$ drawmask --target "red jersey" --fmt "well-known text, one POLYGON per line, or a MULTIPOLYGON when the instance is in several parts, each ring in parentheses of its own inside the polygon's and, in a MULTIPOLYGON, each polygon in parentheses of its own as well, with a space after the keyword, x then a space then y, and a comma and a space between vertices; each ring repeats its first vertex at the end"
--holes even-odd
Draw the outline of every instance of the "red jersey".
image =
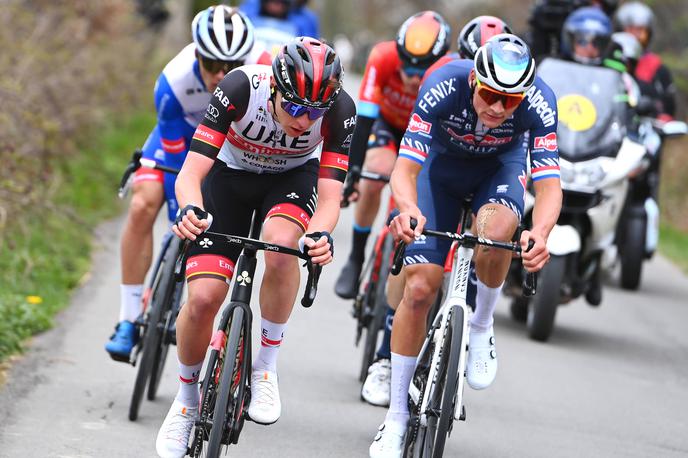
POLYGON ((400 74, 402 64, 397 52, 395 41, 388 41, 377 44, 371 51, 366 67, 359 93, 359 114, 371 117, 377 117, 376 107, 379 109, 379 115, 391 126, 401 131, 405 131, 417 96, 417 92, 408 92, 404 87, 400 74))

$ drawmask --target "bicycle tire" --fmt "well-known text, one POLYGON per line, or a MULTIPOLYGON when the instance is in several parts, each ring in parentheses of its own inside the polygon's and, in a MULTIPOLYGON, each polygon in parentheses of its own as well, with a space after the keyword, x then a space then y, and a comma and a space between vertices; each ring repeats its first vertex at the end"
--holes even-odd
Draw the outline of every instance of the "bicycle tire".
POLYGON ((195 426, 190 449, 190 455, 195 458, 202 458, 204 444, 209 439, 209 435, 206 425, 211 425, 215 408, 216 392, 217 383, 219 378, 218 371, 218 365, 221 364, 220 353, 217 349, 212 349, 209 355, 203 380, 201 384, 201 393, 199 419, 195 426))
POLYGON ((179 302, 181 298, 183 287, 183 283, 178 284, 174 279, 174 271, 177 257, 180 249, 181 241, 178 237, 174 237, 167 250, 163 266, 163 275, 167 278, 172 280, 167 282, 164 295, 162 312, 161 317, 162 329, 157 344, 153 365, 149 379, 147 395, 147 399, 151 401, 155 400, 160 381, 167 357, 169 346, 169 340, 166 339, 168 330, 176 317, 171 316, 178 310, 179 302))
MULTIPOLYGON (((415 425, 409 424, 405 443, 403 456, 409 458, 437 458, 442 456, 450 424, 454 414, 454 404, 458 382, 458 369, 460 354, 459 350, 463 342, 463 327, 458 325, 463 322, 463 309, 457 306, 450 308, 449 324, 447 328, 440 360, 438 364, 436 380, 431 389, 428 405, 428 411, 439 412, 439 415, 427 415, 427 426, 420 425, 419 412, 422 396, 416 408, 415 425), (448 377, 447 374, 456 374, 456 377, 448 377)), ((425 391, 429 369, 434 349, 431 345, 420 358, 418 367, 414 377, 425 377, 425 381, 421 388, 421 394, 425 391)))
POLYGON ((380 330, 384 328, 387 309, 386 290, 386 284, 390 269, 390 261, 393 249, 393 241, 391 236, 388 232, 383 243, 380 252, 379 272, 371 271, 371 279, 369 284, 374 285, 366 294, 373 294, 363 300, 368 301, 373 300, 373 315, 366 328, 366 334, 363 349, 361 368, 359 376, 360 383, 364 383, 367 377, 368 371, 374 360, 378 342, 378 335, 380 330), (377 274, 377 280, 373 284, 372 277, 377 274))
POLYGON ((240 346, 243 337, 245 313, 241 307, 235 307, 232 312, 224 355, 223 364, 218 386, 212 425, 208 441, 208 458, 218 458, 222 452, 222 445, 229 443, 226 439, 229 435, 227 429, 228 424, 234 413, 229 411, 229 404, 233 381, 236 375, 238 358, 242 350, 240 346))
POLYGON ((143 339, 140 359, 129 408, 128 417, 130 421, 136 421, 139 411, 142 398, 150 375, 152 370, 156 351, 159 345, 159 341, 162 337, 162 333, 159 325, 162 316, 164 304, 164 293, 171 278, 164 275, 166 265, 167 251, 163 262, 156 271, 153 283, 152 282, 150 305, 147 315, 143 339))
POLYGON ((454 417, 455 401, 457 392, 459 373, 460 350, 465 341, 463 334, 463 309, 458 306, 453 306, 450 313, 448 334, 445 338, 445 344, 439 368, 445 367, 438 372, 443 376, 435 386, 441 388, 442 397, 439 408, 440 414, 437 420, 437 427, 432 448, 432 458, 442 458, 447 437, 454 417))

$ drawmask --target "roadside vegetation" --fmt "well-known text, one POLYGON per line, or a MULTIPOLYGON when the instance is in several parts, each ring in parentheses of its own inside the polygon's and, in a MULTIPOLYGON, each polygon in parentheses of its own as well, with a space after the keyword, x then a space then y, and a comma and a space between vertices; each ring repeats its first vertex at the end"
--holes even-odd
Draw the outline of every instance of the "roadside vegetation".
POLYGON ((133 148, 142 144, 155 121, 150 92, 159 67, 149 53, 151 38, 146 36, 129 3, 116 0, 87 1, 11 0, 4 3, 0 15, 0 69, 0 97, 3 101, 0 116, 0 153, 3 165, 0 169, 0 270, 0 360, 20 350, 25 338, 50 326, 53 315, 68 303, 71 290, 77 286, 89 267, 92 232, 98 222, 118 211, 116 188, 120 174, 133 148))

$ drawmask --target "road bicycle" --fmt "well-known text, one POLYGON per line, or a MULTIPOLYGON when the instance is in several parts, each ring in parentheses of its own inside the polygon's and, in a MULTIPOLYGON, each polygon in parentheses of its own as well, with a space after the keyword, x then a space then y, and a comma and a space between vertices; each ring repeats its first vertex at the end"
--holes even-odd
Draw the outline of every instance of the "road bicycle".
MULTIPOLYGON (((129 407, 128 417, 131 422, 137 420, 142 399, 147 385, 147 399, 152 401, 156 397, 170 344, 176 344, 176 319, 179 312, 184 287, 184 283, 175 280, 175 264, 181 249, 181 240, 170 231, 164 235, 159 253, 150 276, 147 288, 142 296, 142 313, 135 322, 138 334, 137 344, 133 347, 127 362, 138 367, 129 407)), ((142 158, 142 151, 136 150, 123 175, 118 192, 120 199, 125 197, 131 184, 131 175, 142 166, 178 175, 179 170, 158 164, 153 160, 142 158)))
MULTIPOLYGON (((386 283, 392 259, 394 244, 388 225, 386 223, 381 229, 359 277, 360 288, 353 305, 352 314, 356 321, 355 345, 359 346, 364 333, 359 381, 363 383, 374 360, 380 331, 384 328, 387 308, 386 289, 386 283)), ((360 175, 360 179, 389 183, 389 176, 363 171, 360 175)), ((395 207, 394 199, 390 196, 387 214, 387 220, 395 207)))
MULTIPOLYGON (((437 458, 442 456, 446 439, 452 430, 454 420, 466 421, 466 412, 463 396, 464 381, 466 374, 466 359, 469 346, 469 307, 466 302, 470 265, 475 245, 481 245, 508 250, 520 254, 521 246, 515 243, 504 243, 474 236, 466 232, 470 210, 470 198, 464 202, 462 224, 460 233, 444 232, 425 229, 423 235, 452 240, 452 268, 440 307, 433 320, 419 354, 409 389, 409 410, 411 414, 405 440, 403 456, 407 458, 437 458)), ((406 244, 401 242, 396 246, 391 274, 396 275, 400 272, 404 259, 406 244)), ((523 286, 524 295, 535 295, 536 279, 534 274, 527 274, 523 286)), ((412 229, 417 223, 412 220, 412 229)), ((531 240, 528 250, 534 244, 531 240)))
MULTIPOLYGON (((315 299, 321 266, 313 264, 307 254, 299 250, 257 240, 263 223, 255 211, 248 238, 239 236, 205 231, 195 242, 202 246, 217 243, 226 243, 244 248, 236 266, 230 302, 223 307, 220 321, 212 337, 201 387, 200 412, 192 433, 188 456, 215 458, 226 453, 229 445, 237 443, 247 415, 247 408, 250 402, 250 384, 252 363, 251 354, 251 338, 252 314, 250 306, 251 294, 257 262, 256 253, 261 250, 290 255, 303 259, 308 271, 308 277, 304 294, 301 303, 304 307, 310 307, 315 299)), ((183 251, 177 261, 176 270, 178 278, 183 278, 184 262, 190 243, 185 243, 183 251)))

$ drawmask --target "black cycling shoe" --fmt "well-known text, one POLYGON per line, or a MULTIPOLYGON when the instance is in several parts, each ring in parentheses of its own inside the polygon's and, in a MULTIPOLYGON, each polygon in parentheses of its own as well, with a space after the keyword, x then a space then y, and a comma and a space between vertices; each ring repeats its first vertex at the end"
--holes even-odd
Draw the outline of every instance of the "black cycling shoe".
POLYGON ((340 297, 344 299, 351 299, 355 298, 358 292, 359 282, 359 278, 362 268, 362 262, 356 261, 350 257, 340 274, 335 285, 335 293, 340 297))

